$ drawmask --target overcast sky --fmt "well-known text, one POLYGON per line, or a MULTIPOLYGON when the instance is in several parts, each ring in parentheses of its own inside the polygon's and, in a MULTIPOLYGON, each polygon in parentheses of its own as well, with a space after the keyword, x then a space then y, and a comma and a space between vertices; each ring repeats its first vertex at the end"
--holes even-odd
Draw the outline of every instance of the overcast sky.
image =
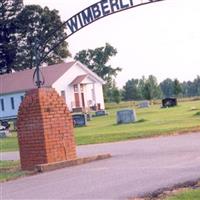
MULTIPOLYGON (((128 79, 135 78, 140 78, 144 75, 147 76, 151 74, 156 76, 159 82, 167 78, 177 78, 181 81, 188 80, 192 80, 198 75, 200 75, 200 15, 200 0, 167 0, 151 4, 132 9, 106 17, 86 27, 68 38, 69 48, 73 55, 79 51, 85 49, 104 46, 107 41, 118 50, 118 54, 109 61, 113 67, 121 67, 122 69, 116 79, 118 86, 122 87, 128 79)), ((78 12, 90 5, 100 0, 75 0, 71 1, 65 0, 24 0, 24 4, 40 4, 42 7, 47 6, 51 9, 55 9, 59 10, 62 20, 65 21, 78 12)))

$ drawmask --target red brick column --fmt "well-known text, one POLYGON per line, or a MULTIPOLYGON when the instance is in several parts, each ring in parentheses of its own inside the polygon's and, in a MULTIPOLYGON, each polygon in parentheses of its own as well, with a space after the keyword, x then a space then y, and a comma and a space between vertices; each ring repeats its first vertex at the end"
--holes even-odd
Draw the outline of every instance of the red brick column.
POLYGON ((55 162, 67 160, 72 160, 77 158, 76 153, 76 147, 74 138, 73 127, 72 119, 70 113, 67 108, 63 98, 59 96, 57 92, 53 89, 41 88, 43 89, 35 89, 28 92, 27 93, 19 109, 17 123, 18 139, 20 151, 21 165, 23 170, 34 170, 35 165, 55 162))

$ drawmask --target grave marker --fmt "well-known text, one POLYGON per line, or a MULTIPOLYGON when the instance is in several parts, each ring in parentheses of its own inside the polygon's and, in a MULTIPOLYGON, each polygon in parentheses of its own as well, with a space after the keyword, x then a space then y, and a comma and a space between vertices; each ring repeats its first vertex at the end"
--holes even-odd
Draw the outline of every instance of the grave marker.
POLYGON ((72 115, 74 127, 88 126, 87 125, 87 114, 83 113, 77 113, 72 115))
POLYGON ((164 108, 177 106, 177 99, 175 98, 166 98, 162 100, 162 107, 164 108))
POLYGON ((100 111, 96 111, 95 114, 96 117, 100 116, 104 116, 109 114, 105 111, 107 110, 98 110, 100 111))
POLYGON ((138 105, 139 108, 149 108, 150 106, 149 101, 143 101, 144 102, 140 102, 138 105))
POLYGON ((134 110, 126 109, 127 110, 122 110, 117 112, 117 124, 123 124, 132 123, 136 121, 137 120, 136 118, 136 114, 134 110))

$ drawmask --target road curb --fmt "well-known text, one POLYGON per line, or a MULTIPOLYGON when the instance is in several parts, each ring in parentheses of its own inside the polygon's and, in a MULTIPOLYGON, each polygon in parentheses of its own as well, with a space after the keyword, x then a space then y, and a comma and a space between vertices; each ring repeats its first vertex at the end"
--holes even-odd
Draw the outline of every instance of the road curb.
POLYGON ((45 172, 50 171, 67 167, 70 167, 84 164, 95 161, 111 158, 112 157, 111 154, 99 154, 101 155, 97 155, 88 157, 80 158, 73 160, 57 162, 46 164, 40 164, 35 166, 35 171, 38 172, 42 173, 45 172))

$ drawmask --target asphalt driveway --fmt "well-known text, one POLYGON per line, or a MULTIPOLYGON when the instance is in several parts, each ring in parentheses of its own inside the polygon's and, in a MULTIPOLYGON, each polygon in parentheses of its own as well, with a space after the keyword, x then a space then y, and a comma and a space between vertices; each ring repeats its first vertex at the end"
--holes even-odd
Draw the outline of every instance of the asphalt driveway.
MULTIPOLYGON (((78 147, 78 153, 80 157, 104 153, 111 153, 113 157, 109 159, 94 162, 83 165, 67 168, 23 178, 13 181, 0 184, 1 190, 1 198, 4 199, 126 199, 130 197, 134 197, 149 192, 151 192, 163 187, 167 187, 179 183, 200 178, 200 133, 192 133, 192 134, 144 139, 139 140, 113 143, 82 146, 78 147)), ((9 155, 13 158, 17 158, 17 152, 9 155)), ((2 156, 6 159, 6 153, 2 156)))

